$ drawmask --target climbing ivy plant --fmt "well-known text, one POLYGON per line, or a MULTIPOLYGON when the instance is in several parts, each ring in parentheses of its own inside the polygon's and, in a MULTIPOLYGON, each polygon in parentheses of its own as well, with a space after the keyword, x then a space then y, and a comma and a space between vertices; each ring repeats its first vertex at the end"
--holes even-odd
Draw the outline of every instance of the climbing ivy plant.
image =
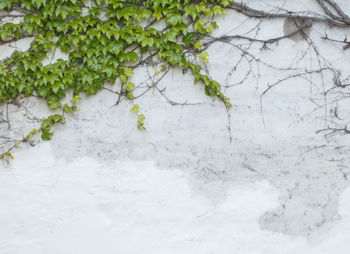
MULTIPOLYGON (((15 102, 20 97, 36 96, 45 99, 51 109, 69 113, 74 111, 82 93, 93 95, 102 89, 106 83, 121 85, 120 95, 130 100, 134 99, 133 90, 136 86, 130 81, 134 68, 146 63, 145 59, 150 58, 163 64, 162 72, 173 66, 192 73, 196 81, 203 83, 207 96, 215 96, 225 104, 226 108, 232 107, 229 101, 222 92, 219 83, 209 77, 198 62, 207 63, 208 56, 201 40, 218 27, 212 17, 225 14, 225 9, 233 0, 115 0, 0 0, 0 10, 16 17, 15 12, 23 14, 19 22, 5 22, 0 27, 0 45, 15 42, 26 37, 32 38, 29 49, 25 51, 15 50, 11 56, 0 61, 0 104, 15 102), (46 65, 43 61, 58 48, 69 56, 46 65), (73 94, 70 103, 61 103, 69 94, 73 94)), ((42 140, 49 140, 52 135, 51 127, 56 123, 65 121, 63 115, 55 114, 43 120, 41 127, 30 132, 21 142, 26 142, 36 133, 41 133, 42 140)), ((140 114, 138 105, 134 104, 131 111, 138 115, 138 129, 144 129, 144 115, 140 114)), ((10 149, 0 157, 11 156, 10 149)))

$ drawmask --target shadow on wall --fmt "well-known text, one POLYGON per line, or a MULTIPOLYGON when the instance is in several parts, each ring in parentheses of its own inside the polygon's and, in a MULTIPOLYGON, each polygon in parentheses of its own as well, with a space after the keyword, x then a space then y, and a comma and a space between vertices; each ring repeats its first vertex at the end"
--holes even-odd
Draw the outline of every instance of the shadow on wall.
POLYGON ((286 18, 288 19, 285 19, 283 29, 284 35, 290 37, 288 38, 296 42, 303 40, 304 40, 304 36, 303 33, 308 36, 310 35, 312 29, 311 28, 312 23, 308 20, 299 20, 290 18, 286 18), (300 30, 300 29, 302 30, 300 32, 294 33, 299 30, 300 30), (294 35, 290 36, 288 35, 295 33, 294 35), (304 29, 303 29, 300 28, 305 27, 304 29))

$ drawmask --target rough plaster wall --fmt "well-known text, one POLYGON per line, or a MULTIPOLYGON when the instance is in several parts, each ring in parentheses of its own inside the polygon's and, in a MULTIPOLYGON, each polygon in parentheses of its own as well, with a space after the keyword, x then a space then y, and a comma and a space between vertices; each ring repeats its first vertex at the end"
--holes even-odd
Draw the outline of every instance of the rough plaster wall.
MULTIPOLYGON (((159 83, 160 88, 166 88, 165 93, 172 101, 193 103, 195 105, 173 106, 155 90, 136 100, 146 118, 147 132, 138 131, 136 127, 136 117, 129 112, 131 105, 126 101, 115 107, 116 96, 104 90, 96 96, 83 98, 76 113, 68 117, 65 127, 58 127, 49 145, 57 162, 69 163, 81 157, 93 158, 107 165, 113 164, 115 160, 153 161, 159 169, 186 172, 191 191, 219 204, 227 198, 230 189, 234 186, 265 180, 279 191, 278 205, 258 216, 261 229, 297 236, 316 236, 321 232, 330 230, 341 217, 338 212, 339 195, 349 186, 350 136, 339 136, 328 139, 315 131, 325 127, 329 113, 313 103, 311 99, 322 102, 322 93, 332 86, 333 76, 325 77, 325 88, 318 76, 312 77, 313 85, 302 79, 291 79, 270 90, 261 103, 260 95, 271 83, 284 77, 285 73, 262 65, 254 67, 254 73, 242 84, 225 89, 225 93, 235 105, 231 111, 232 144, 229 140, 227 115, 222 103, 205 96, 201 85, 194 86, 192 77, 177 70, 172 71, 159 83)), ((311 55, 298 62, 308 45, 305 41, 282 40, 276 45, 269 45, 270 50, 262 50, 260 44, 253 44, 250 49, 263 61, 271 63, 279 67, 317 67, 317 59, 311 55)), ((240 58, 240 52, 229 46, 217 44, 209 48, 210 70, 214 78, 223 84, 232 84, 242 79, 250 66, 243 60, 227 82, 227 75, 240 58)), ((320 36, 326 28, 319 24, 314 24, 310 32, 322 53, 332 65, 347 73, 350 62, 350 51, 343 51, 339 45, 321 41, 320 36)), ((254 27, 256 22, 235 13, 229 13, 219 20, 219 30, 215 34, 236 33, 254 27)), ((311 1, 272 1, 248 1, 254 6, 261 6, 268 9, 275 4, 298 10, 302 6, 313 11, 319 11, 311 1)), ((259 34, 263 39, 283 35, 283 22, 270 21, 262 24, 259 34)), ((25 102, 33 112, 44 115, 48 113, 41 102, 31 99, 25 102)), ((147 70, 140 68, 133 79, 136 84, 147 79, 147 70)), ((340 1, 346 8, 350 9, 348 1, 340 1)), ((342 108, 348 107, 350 103, 342 102, 342 108)), ((33 127, 26 122, 28 130, 33 127)), ((23 146, 23 150, 32 148, 23 146)))

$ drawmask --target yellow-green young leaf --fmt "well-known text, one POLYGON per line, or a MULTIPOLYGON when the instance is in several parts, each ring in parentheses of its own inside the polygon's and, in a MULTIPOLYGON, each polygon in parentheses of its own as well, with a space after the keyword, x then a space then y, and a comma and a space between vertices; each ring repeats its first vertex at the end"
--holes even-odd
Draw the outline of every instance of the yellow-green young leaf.
POLYGON ((217 15, 218 14, 225 14, 226 12, 227 11, 223 8, 217 5, 213 7, 212 10, 213 14, 217 15))
POLYGON ((229 5, 232 0, 231 1, 229 0, 222 0, 221 3, 222 5, 226 7, 227 6, 229 5))
POLYGON ((136 114, 139 112, 139 105, 137 104, 135 104, 131 109, 130 111, 136 114))
POLYGON ((80 97, 76 95, 76 96, 73 97, 71 101, 72 103, 76 103, 79 102, 80 98, 80 97))
POLYGON ((135 88, 135 84, 131 82, 128 82, 127 86, 125 88, 126 91, 130 92, 135 88))
POLYGON ((124 68, 124 75, 128 76, 126 77, 131 77, 134 73, 132 69, 130 68, 124 68))
POLYGON ((195 49, 200 49, 202 45, 202 42, 199 41, 194 44, 195 49))
POLYGON ((174 13, 176 14, 169 14, 166 18, 166 22, 174 26, 182 22, 182 16, 178 13, 174 13))
POLYGON ((203 62, 207 64, 208 62, 209 64, 208 56, 209 56, 208 52, 204 51, 199 55, 198 59, 203 61, 203 62))
POLYGON ((5 8, 10 9, 11 7, 11 1, 9 0, 1 0, 0 5, 0 10, 5 9, 5 8))
MULTIPOLYGON (((72 113, 74 110, 74 108, 69 106, 70 105, 64 104, 63 107, 64 112, 67 113, 72 113)), ((57 121, 55 120, 56 123, 59 119, 57 119, 57 121)))
POLYGON ((143 114, 139 114, 138 118, 139 116, 139 119, 143 120, 142 121, 146 119, 144 115, 143 114))

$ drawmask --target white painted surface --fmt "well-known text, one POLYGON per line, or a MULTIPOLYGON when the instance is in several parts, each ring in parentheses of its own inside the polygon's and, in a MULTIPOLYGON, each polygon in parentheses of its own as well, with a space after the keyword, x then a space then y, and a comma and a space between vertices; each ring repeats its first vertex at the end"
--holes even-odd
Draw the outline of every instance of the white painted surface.
POLYGON ((0 214, 1 253, 88 253, 172 253, 274 253, 278 254, 291 253, 319 254, 324 253, 348 254, 350 229, 350 188, 343 194, 339 211, 343 217, 331 230, 310 241, 303 237, 294 237, 260 229, 258 222, 259 215, 277 206, 279 191, 266 181, 259 181, 252 183, 233 184, 225 193, 225 197, 217 202, 195 192, 189 183, 190 173, 183 170, 162 170, 154 166, 154 162, 140 161, 116 161, 113 165, 106 166, 91 158, 81 158, 67 164, 55 158, 49 144, 43 144, 17 154, 24 161, 18 160, 14 161, 11 170, 2 170, 0 199, 2 200, 0 214), (46 158, 45 162, 40 158, 46 158))

